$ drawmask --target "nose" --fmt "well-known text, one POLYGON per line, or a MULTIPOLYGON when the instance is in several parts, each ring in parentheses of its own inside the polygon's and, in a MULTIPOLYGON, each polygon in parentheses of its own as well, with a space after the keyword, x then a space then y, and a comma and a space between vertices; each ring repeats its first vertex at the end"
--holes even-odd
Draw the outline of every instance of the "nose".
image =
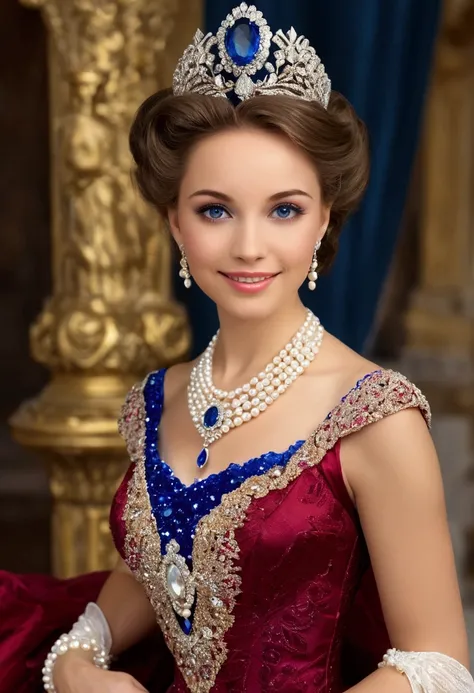
POLYGON ((231 251, 233 258, 250 264, 255 262, 264 258, 266 254, 265 247, 265 241, 261 226, 256 219, 247 218, 240 223, 233 229, 233 235, 231 251))

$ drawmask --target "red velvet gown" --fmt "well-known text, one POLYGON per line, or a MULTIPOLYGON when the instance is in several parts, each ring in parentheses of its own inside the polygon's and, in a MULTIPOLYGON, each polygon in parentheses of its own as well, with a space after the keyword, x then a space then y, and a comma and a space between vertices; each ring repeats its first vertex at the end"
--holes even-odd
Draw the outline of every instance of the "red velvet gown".
MULTIPOLYGON (((155 611, 159 629, 155 638, 136 646, 117 663, 117 668, 129 670, 153 693, 243 693, 341 693, 372 672, 390 645, 361 527, 343 480, 339 455, 341 438, 375 421, 409 407, 419 407, 429 424, 429 406, 419 390, 394 371, 377 371, 358 382, 307 441, 300 441, 283 454, 272 453, 242 465, 231 465, 226 474, 209 476, 209 488, 184 487, 159 457, 157 445, 162 404, 162 371, 152 375, 129 393, 120 422, 132 463, 115 497, 111 513, 111 525, 116 547, 146 591, 155 611), (189 619, 176 614, 176 595, 185 593, 193 604, 189 619), (170 575, 180 577, 178 593, 170 587, 170 575)), ((94 600, 105 575, 93 575, 66 582, 0 575, 0 693, 39 693, 41 663, 57 632, 67 631, 88 600, 94 600)))

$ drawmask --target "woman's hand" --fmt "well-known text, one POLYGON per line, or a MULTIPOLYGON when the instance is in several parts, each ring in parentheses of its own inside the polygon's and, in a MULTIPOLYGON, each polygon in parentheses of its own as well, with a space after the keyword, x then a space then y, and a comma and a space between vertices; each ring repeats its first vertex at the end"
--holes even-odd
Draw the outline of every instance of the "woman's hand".
POLYGON ((57 658, 53 672, 53 680, 57 693, 147 693, 145 688, 131 676, 120 672, 112 672, 97 668, 91 661, 89 653, 81 651, 69 652, 57 658))

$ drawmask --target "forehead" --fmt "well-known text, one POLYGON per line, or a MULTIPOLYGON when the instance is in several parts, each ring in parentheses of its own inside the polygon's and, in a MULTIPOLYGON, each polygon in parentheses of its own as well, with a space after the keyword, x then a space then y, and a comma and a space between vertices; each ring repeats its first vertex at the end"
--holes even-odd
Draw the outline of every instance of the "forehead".
POLYGON ((301 188, 309 192, 318 188, 317 174, 314 166, 303 150, 299 148, 283 135, 256 129, 235 128, 208 136, 196 145, 190 154, 182 184, 183 192, 192 192, 192 188, 210 188, 236 195, 240 192, 272 196, 276 192, 293 188, 301 188))

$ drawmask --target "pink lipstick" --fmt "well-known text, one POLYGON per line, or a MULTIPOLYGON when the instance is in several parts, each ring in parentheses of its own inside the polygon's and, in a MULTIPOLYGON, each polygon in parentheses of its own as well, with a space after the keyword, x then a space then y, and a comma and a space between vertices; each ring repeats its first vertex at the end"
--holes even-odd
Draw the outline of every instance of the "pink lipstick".
POLYGON ((269 273, 261 271, 259 272, 243 272, 237 272, 221 273, 228 283, 236 290, 242 293, 251 294, 259 293, 270 285, 277 275, 278 274, 269 273))

